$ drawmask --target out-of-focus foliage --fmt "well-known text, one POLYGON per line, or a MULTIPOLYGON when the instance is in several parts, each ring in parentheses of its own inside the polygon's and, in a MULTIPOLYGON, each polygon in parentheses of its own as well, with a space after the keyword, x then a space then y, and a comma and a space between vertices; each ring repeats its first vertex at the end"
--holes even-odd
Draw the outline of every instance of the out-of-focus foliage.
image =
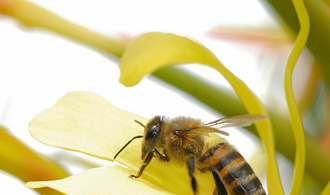
MULTIPOLYGON (((8 132, 4 127, 0 126, 0 158, 1 156, 0 165, 0 169, 5 171, 15 176, 25 182, 33 180, 51 180, 64 178, 70 175, 61 167, 54 162, 39 154, 34 151, 22 143, 10 134, 8 132)), ((62 194, 58 192, 47 188, 43 189, 35 189, 40 193, 53 195, 62 194)))
MULTIPOLYGON (((330 86, 330 69, 329 65, 330 57, 328 53, 330 49, 330 35, 329 37, 330 29, 330 20, 329 7, 320 0, 304 0, 310 20, 310 33, 306 45, 313 55, 322 71, 323 77, 326 83, 328 89, 330 86)), ((300 27, 297 15, 294 9, 292 1, 284 0, 268 0, 263 2, 263 3, 267 4, 267 8, 273 11, 275 10, 280 18, 291 30, 297 34, 299 31, 300 27)))

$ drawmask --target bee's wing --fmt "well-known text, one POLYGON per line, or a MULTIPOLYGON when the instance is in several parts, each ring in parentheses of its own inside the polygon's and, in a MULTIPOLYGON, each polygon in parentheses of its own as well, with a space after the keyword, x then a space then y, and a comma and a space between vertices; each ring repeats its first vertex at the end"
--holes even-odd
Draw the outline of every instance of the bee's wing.
POLYGON ((189 136, 203 135, 208 136, 209 133, 217 133, 228 136, 230 134, 226 132, 218 129, 216 128, 210 127, 204 126, 206 127, 199 127, 190 129, 183 131, 188 134, 189 134, 189 136))
POLYGON ((204 126, 183 130, 182 133, 186 133, 190 136, 201 135, 206 135, 206 136, 210 133, 217 133, 228 136, 230 134, 226 132, 219 129, 219 128, 234 127, 242 127, 249 126, 254 123, 267 118, 267 116, 263 115, 252 114, 248 114, 246 115, 241 115, 229 117, 225 117, 209 123, 204 124, 204 126))
POLYGON ((252 114, 248 114, 246 115, 241 115, 229 117, 225 117, 214 121, 209 123, 206 123, 205 126, 210 127, 216 126, 216 128, 236 127, 244 127, 249 126, 259 121, 267 118, 268 117, 264 115, 252 114))

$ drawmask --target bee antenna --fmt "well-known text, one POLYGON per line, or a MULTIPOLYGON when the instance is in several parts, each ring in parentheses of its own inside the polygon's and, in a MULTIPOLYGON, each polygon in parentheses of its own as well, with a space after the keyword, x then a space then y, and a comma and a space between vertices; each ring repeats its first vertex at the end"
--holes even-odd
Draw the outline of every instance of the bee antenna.
POLYGON ((137 120, 133 120, 140 125, 145 128, 145 125, 141 122, 137 120))
POLYGON ((142 138, 144 136, 140 135, 138 136, 136 136, 134 137, 125 144, 115 155, 114 158, 115 160, 117 156, 131 143, 134 139, 138 138, 142 138))

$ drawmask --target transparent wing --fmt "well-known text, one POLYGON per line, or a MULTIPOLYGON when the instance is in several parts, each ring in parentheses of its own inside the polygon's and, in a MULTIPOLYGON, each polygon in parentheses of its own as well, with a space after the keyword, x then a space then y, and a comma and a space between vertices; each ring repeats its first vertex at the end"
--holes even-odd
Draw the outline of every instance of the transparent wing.
POLYGON ((183 131, 189 134, 189 136, 202 135, 206 135, 207 137, 209 133, 217 133, 227 136, 230 134, 226 132, 218 129, 217 128, 209 127, 196 127, 198 128, 194 128, 183 131))
POLYGON ((207 136, 210 133, 217 133, 228 136, 230 134, 226 132, 219 129, 221 128, 232 127, 243 127, 250 126, 250 125, 259 121, 267 118, 267 116, 263 115, 252 114, 248 114, 246 115, 241 115, 229 117, 226 117, 207 123, 200 127, 189 128, 184 130, 182 130, 178 133, 183 134, 185 134, 190 136, 203 135, 207 136))
POLYGON ((249 126, 259 121, 267 118, 268 117, 264 115, 252 114, 249 114, 245 115, 241 115, 229 117, 225 117, 205 124, 205 126, 209 127, 213 127, 216 126, 216 128, 238 127, 244 127, 249 126))

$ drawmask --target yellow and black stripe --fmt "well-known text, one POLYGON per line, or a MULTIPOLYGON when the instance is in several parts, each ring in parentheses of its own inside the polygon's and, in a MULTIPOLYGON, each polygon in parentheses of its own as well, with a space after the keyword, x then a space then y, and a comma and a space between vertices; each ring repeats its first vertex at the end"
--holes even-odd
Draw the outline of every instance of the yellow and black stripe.
POLYGON ((203 166, 207 166, 212 173, 216 183, 217 188, 213 194, 233 194, 241 195, 245 194, 254 195, 262 195, 266 194, 263 188, 261 183, 250 166, 236 149, 227 143, 223 142, 218 144, 211 148, 201 157, 200 161, 203 166), (223 191, 226 190, 226 192, 223 191))

